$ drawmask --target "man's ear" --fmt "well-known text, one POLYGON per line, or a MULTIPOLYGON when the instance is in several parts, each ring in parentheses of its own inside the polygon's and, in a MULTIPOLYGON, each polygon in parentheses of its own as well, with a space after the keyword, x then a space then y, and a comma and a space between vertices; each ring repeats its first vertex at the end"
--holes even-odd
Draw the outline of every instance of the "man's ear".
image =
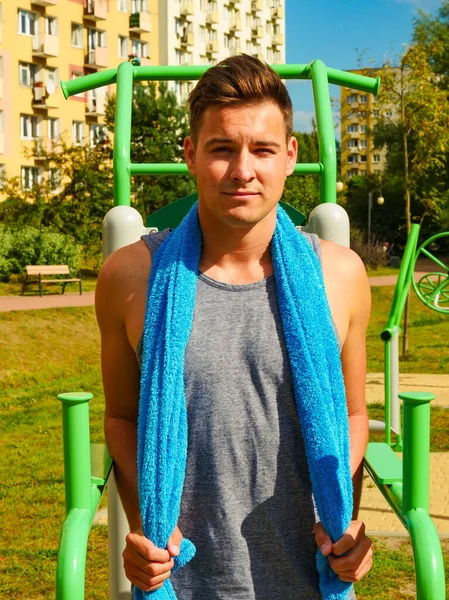
POLYGON ((186 164, 190 173, 194 176, 196 174, 195 155, 195 150, 193 142, 191 136, 187 136, 184 141, 184 153, 186 164))
POLYGON ((298 144, 297 140, 293 135, 288 142, 287 147, 287 160, 286 177, 292 174, 296 165, 298 149, 298 144))

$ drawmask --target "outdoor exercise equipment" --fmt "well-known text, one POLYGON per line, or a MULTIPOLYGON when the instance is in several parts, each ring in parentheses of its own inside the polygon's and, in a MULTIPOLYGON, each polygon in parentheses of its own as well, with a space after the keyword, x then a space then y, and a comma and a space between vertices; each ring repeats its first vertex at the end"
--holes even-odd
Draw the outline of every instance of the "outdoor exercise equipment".
POLYGON ((422 276, 418 283, 412 278, 412 285, 417 295, 424 304, 437 312, 449 314, 449 266, 445 264, 435 256, 428 248, 436 243, 436 241, 449 236, 449 232, 444 232, 433 236, 420 245, 415 255, 415 264, 422 254, 433 261, 441 270, 428 273, 422 276))
MULTIPOLYGON (((79 393, 59 395, 63 404, 66 505, 67 514, 62 531, 58 558, 56 600, 84 600, 84 571, 88 533, 103 490, 108 483, 110 600, 127 600, 130 596, 130 585, 123 572, 121 554, 128 528, 115 487, 111 460, 104 444, 89 450, 88 402, 92 395, 79 393)), ((185 164, 132 164, 130 158, 130 144, 133 82, 147 80, 197 80, 210 67, 141 67, 123 62, 119 67, 61 83, 65 98, 107 85, 117 84, 114 147, 114 206, 104 218, 104 256, 119 248, 138 240, 143 233, 176 225, 194 201, 197 195, 187 196, 151 215, 144 226, 141 215, 130 206, 130 177, 151 174, 184 174, 188 172, 185 164)), ((418 600, 441 600, 445 599, 441 552, 426 506, 425 489, 428 497, 428 468, 418 468, 416 462, 423 459, 416 443, 416 422, 424 408, 428 410, 429 395, 417 397, 415 393, 405 403, 404 416, 407 426, 404 438, 404 461, 402 465, 389 443, 373 446, 369 450, 368 468, 378 486, 390 486, 395 490, 403 490, 403 502, 391 503, 394 510, 405 524, 412 536, 417 567, 418 600), (391 484, 383 471, 393 472, 391 484)), ((349 246, 349 223, 345 211, 336 204, 336 182, 337 174, 335 140, 328 83, 339 85, 377 95, 380 80, 329 68, 317 60, 308 65, 276 65, 272 67, 284 79, 309 79, 312 83, 315 104, 319 145, 319 162, 296 165, 294 175, 317 175, 320 179, 320 204, 310 213, 308 226, 302 228, 343 245, 349 246)), ((300 227, 304 221, 303 215, 289 207, 293 221, 300 227)))

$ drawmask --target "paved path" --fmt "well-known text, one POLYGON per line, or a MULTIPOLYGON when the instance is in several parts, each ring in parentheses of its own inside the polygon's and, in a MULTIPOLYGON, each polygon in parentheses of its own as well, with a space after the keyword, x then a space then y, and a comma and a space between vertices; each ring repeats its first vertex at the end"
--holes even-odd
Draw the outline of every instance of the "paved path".
MULTIPOLYGON (((0 312, 6 312, 20 310, 29 310, 44 309, 62 307, 68 307, 89 306, 94 305, 94 292, 86 292, 81 295, 73 293, 67 293, 63 295, 53 294, 45 295, 41 297, 37 295, 33 296, 0 296, 0 312)), ((382 286, 395 285, 397 277, 395 274, 391 276, 386 276, 369 278, 370 285, 375 286, 382 286)))

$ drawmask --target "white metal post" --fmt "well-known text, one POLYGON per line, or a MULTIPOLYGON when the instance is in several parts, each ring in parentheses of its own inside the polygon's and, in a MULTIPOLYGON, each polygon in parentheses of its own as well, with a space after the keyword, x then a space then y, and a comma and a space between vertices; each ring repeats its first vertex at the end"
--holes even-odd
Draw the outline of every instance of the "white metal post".
POLYGON ((108 546, 109 568, 109 594, 110 600, 131 600, 131 584, 125 574, 123 567, 122 553, 124 549, 126 536, 129 532, 129 526, 119 497, 115 480, 114 472, 112 471, 108 479, 108 546))
POLYGON ((393 333, 390 344, 390 366, 389 364, 390 372, 390 429, 399 435, 401 432, 400 411, 399 390, 399 351, 398 347, 399 343, 399 329, 395 326, 393 329, 393 333))

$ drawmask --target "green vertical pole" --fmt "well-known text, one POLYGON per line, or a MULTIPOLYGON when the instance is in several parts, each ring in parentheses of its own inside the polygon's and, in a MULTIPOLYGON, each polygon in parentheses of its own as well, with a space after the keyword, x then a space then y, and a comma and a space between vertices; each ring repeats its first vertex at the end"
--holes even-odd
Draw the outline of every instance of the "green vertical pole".
POLYGON ((90 452, 89 413, 89 400, 94 396, 90 393, 77 392, 57 395, 62 404, 63 412, 64 473, 65 477, 66 509, 67 513, 73 508, 91 511, 91 475, 90 452))
POLYGON ((385 442, 389 445, 391 445, 391 375, 390 367, 391 355, 391 338, 385 342, 384 351, 384 371, 385 377, 384 390, 385 404, 384 408, 385 422, 385 442))
POLYGON ((117 83, 116 106, 114 133, 114 206, 130 206, 130 154, 131 132, 132 109, 133 89, 133 66, 127 62, 122 62, 117 69, 117 83))
POLYGON ((310 65, 312 83, 316 112, 320 157, 320 161, 323 165, 323 172, 320 179, 320 203, 329 202, 336 203, 336 183, 337 173, 336 150, 334 128, 333 124, 329 89, 329 85, 326 68, 323 62, 319 60, 315 60, 310 65))
POLYGON ((430 393, 416 392, 399 394, 404 403, 403 448, 403 498, 402 513, 412 540, 415 561, 417 600, 446 600, 446 592, 444 566, 442 552, 437 530, 429 514, 430 431, 430 402, 434 399, 434 395, 430 393))
POLYGON ((428 512, 429 506, 429 482, 430 448, 430 403, 435 397, 432 393, 416 392, 399 394, 400 398, 404 401, 403 448, 403 482, 403 513, 416 509, 422 509, 428 512))

